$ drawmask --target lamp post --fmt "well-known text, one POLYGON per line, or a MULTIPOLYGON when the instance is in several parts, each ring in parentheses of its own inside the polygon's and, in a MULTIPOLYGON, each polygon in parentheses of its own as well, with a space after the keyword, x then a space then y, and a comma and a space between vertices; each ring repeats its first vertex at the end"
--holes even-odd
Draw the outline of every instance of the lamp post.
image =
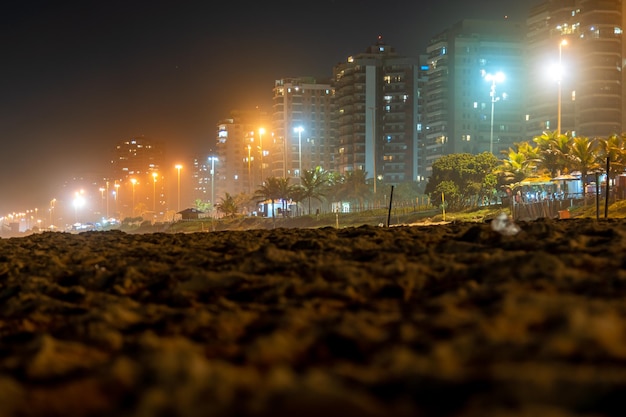
POLYGON ((214 190, 214 186, 215 172, 214 165, 217 160, 218 162, 218 158, 214 156, 208 158, 211 162, 211 210, 213 213, 215 209, 215 205, 214 198, 215 200, 214 190))
POLYGON ((304 130, 302 126, 298 126, 293 130, 298 133, 298 144, 299 148, 298 157, 299 164, 298 177, 301 177, 302 166, 302 162, 301 141, 301 134, 304 130))
POLYGON ((153 208, 154 216, 156 216, 156 185, 158 174, 157 172, 152 172, 153 182, 153 208))
POLYGON ((557 78, 558 93, 557 106, 557 135, 561 135, 561 117, 562 109, 561 111, 562 103, 562 88, 561 84, 562 76, 562 47, 568 44, 566 39, 563 39, 559 44, 559 60, 557 78))
POLYGON ((106 216, 108 222, 109 216, 109 181, 106 181, 106 216))
POLYGON ((56 198, 53 198, 50 202, 50 228, 52 231, 52 227, 54 224, 54 207, 55 209, 56 198))
POLYGON ((134 178, 132 178, 130 179, 132 186, 132 202, 131 213, 131 217, 134 217, 135 213, 134 214, 135 204, 135 185, 137 182, 138 181, 134 178))
POLYGON ((496 96, 496 84, 500 82, 504 81, 505 76, 502 72, 498 72, 495 74, 485 74, 484 77, 486 81, 491 82, 490 94, 491 100, 491 109, 490 132, 490 153, 493 153, 494 125, 494 120, 495 102, 499 100, 496 96))
POLYGON ((79 217, 78 214, 79 209, 84 206, 85 202, 85 200, 83 196, 84 192, 84 190, 80 190, 80 191, 75 192, 75 196, 73 202, 74 207, 75 211, 75 222, 78 222, 79 217))
POLYGON ((105 204, 104 201, 105 196, 104 193, 106 189, 104 187, 100 187, 99 190, 101 193, 101 205, 100 203, 101 215, 102 213, 103 205, 105 204))
POLYGON ((249 195, 251 192, 252 179, 251 176, 251 145, 249 144, 247 145, 248 153, 247 163, 248 173, 248 189, 249 195))
POLYGON ((180 212, 180 174, 182 167, 182 165, 178 164, 174 166, 177 170, 177 212, 180 212))
MULTIPOLYGON (((119 191, 120 185, 116 180, 114 184, 115 191, 115 210, 116 214, 120 214, 118 212, 118 205, 119 191)), ((121 219, 121 214, 120 217, 121 219)))
POLYGON ((263 171, 264 167, 263 154, 263 146, 262 137, 265 132, 265 128, 260 128, 259 131, 259 137, 260 157, 260 169, 262 185, 264 182, 264 176, 263 171))

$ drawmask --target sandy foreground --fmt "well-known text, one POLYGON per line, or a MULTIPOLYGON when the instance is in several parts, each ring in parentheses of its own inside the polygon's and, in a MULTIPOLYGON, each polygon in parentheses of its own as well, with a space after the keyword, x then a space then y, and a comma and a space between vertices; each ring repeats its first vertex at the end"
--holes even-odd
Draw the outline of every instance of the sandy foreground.
POLYGON ((512 236, 495 232, 489 223, 456 223, 420 226, 253 230, 182 234, 126 234, 122 232, 48 233, 0 240, 0 416, 185 416, 302 416, 626 416, 626 220, 548 219, 518 224, 522 231, 512 236))

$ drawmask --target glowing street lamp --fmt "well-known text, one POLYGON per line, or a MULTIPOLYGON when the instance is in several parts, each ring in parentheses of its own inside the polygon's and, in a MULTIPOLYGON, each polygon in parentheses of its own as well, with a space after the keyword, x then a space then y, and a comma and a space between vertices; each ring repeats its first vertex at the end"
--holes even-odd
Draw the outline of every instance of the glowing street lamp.
POLYGON ((252 149, 252 145, 248 144, 248 194, 252 193, 252 178, 250 175, 250 163, 251 159, 250 156, 250 152, 252 149))
POLYGON ((304 130, 303 126, 299 126, 295 128, 294 127, 294 131, 298 133, 298 142, 299 150, 298 155, 299 165, 298 176, 301 177, 302 166, 302 162, 301 141, 301 135, 304 130))
POLYGON ((73 205, 75 209, 75 221, 78 222, 78 210, 84 206, 85 204, 85 200, 83 196, 84 191, 80 189, 80 191, 75 192, 74 200, 73 201, 73 205))
POLYGON ((263 146, 262 137, 265 132, 265 128, 260 128, 259 131, 259 138, 260 158, 260 167, 261 179, 262 183, 264 183, 263 166, 264 162, 263 161, 263 146))
POLYGON ((557 135, 561 135, 561 117, 562 109, 561 111, 562 103, 562 85, 561 87, 562 81, 562 47, 567 45, 568 43, 566 39, 563 39, 559 44, 559 60, 557 76, 558 93, 557 106, 557 135))
POLYGON ((213 212, 215 209, 215 203, 214 201, 215 197, 214 190, 215 190, 214 186, 215 172, 214 165, 216 161, 218 161, 217 157, 211 156, 213 157, 208 157, 208 159, 211 163, 211 208, 213 212))
POLYGON ((109 218, 109 181, 106 181, 106 215, 107 221, 109 218))
POLYGON ((120 184, 116 181, 114 184, 115 192, 114 190, 115 196, 115 211, 117 214, 118 210, 118 204, 119 192, 120 184))
POLYGON ((101 202, 100 206, 101 210, 102 210, 104 202, 104 195, 105 189, 104 187, 100 187, 99 190, 101 193, 101 202))
POLYGON ((56 198, 53 198, 50 202, 50 207, 49 212, 50 210, 50 226, 53 226, 54 222, 53 221, 53 216, 56 200, 56 198))
POLYGON ((491 100, 491 111, 490 134, 490 153, 493 153, 494 125, 494 118, 495 102, 500 99, 496 96, 496 84, 504 81, 505 77, 504 73, 500 72, 495 73, 497 74, 484 74, 485 81, 491 82, 490 94, 491 100))
POLYGON ((134 211, 135 207, 135 185, 137 182, 138 181, 134 178, 132 178, 130 179, 132 186, 132 205, 131 210, 132 208, 131 216, 133 216, 135 215, 134 211))
POLYGON ((180 212, 180 186, 181 188, 180 181, 180 174, 182 167, 181 163, 174 166, 177 170, 177 201, 178 199, 177 206, 177 212, 180 212))
POLYGON ((156 185, 158 174, 157 172, 152 172, 153 182, 153 210, 155 216, 156 214, 156 185))

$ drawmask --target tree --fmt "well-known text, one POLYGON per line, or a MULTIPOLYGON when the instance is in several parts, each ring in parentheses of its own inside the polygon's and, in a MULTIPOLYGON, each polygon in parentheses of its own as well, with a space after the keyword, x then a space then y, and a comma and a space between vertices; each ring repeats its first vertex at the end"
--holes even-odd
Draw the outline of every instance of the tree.
POLYGON ((287 211, 287 201, 291 199, 293 193, 295 188, 295 186, 289 184, 291 178, 278 177, 280 178, 276 178, 278 191, 278 197, 282 202, 281 207, 282 205, 282 214, 285 218, 287 211))
POLYGON ((268 200, 271 201, 272 209, 272 217, 275 217, 273 208, 276 201, 278 200, 282 200, 283 216, 285 216, 286 208, 286 202, 290 197, 294 187, 289 184, 290 179, 286 178, 268 177, 261 187, 255 191, 253 198, 257 199, 257 204, 268 200))
POLYGON ((582 187, 584 191, 586 188, 586 180, 589 173, 600 168, 597 151, 598 147, 598 140, 591 140, 587 137, 575 137, 571 146, 572 164, 572 170, 581 172, 582 187))
POLYGON ((548 171, 553 178, 563 172, 568 172, 571 166, 570 149, 572 141, 572 137, 570 133, 560 135, 556 132, 543 132, 542 135, 534 137, 533 140, 538 145, 540 158, 539 167, 548 171))
POLYGON ((200 211, 204 213, 208 212, 209 211, 211 207, 211 203, 202 201, 201 199, 196 199, 195 202, 195 208, 200 211))
POLYGON ((220 202, 217 203, 216 206, 217 211, 221 213, 226 217, 235 217, 238 212, 238 205, 236 199, 227 192, 226 192, 224 197, 221 198, 220 202))
POLYGON ((275 218, 273 207, 276 200, 280 198, 280 186, 277 177, 268 177, 264 183, 254 192, 253 198, 257 200, 256 203, 260 203, 270 200, 272 207, 272 218, 275 218))
POLYGON ((477 205, 485 196, 491 197, 495 194, 496 178, 494 172, 499 160, 492 154, 487 151, 481 154, 474 155, 467 153, 461 153, 446 155, 433 162, 432 174, 427 183, 425 192, 429 195, 433 205, 440 205, 442 198, 441 193, 444 191, 446 204, 451 210, 460 210, 477 205))
POLYGON ((311 200, 315 199, 322 202, 325 195, 324 188, 327 186, 329 177, 327 172, 318 166, 315 169, 302 171, 301 181, 299 187, 298 197, 308 200, 308 214, 311 214, 311 200))
POLYGON ((599 139, 599 146, 598 161, 601 167, 605 168, 607 157, 610 162, 610 172, 606 175, 613 180, 618 175, 624 172, 626 165, 626 139, 622 134, 622 136, 614 134, 605 139, 599 139))
POLYGON ((520 182, 534 174, 540 161, 538 147, 533 147, 527 142, 515 143, 515 147, 503 152, 506 156, 495 169, 494 172, 498 178, 498 183, 503 187, 510 188, 513 193, 521 186, 520 182))
POLYGON ((341 184, 341 192, 346 200, 358 202, 359 208, 363 208, 365 199, 369 197, 371 192, 366 180, 367 172, 363 170, 348 171, 344 176, 344 180, 341 184))

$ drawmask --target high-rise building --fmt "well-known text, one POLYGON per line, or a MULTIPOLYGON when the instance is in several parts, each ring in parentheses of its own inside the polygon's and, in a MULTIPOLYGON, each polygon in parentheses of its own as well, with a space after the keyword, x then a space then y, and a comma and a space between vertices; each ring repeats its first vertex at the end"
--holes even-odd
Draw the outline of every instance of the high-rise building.
POLYGON ((622 132, 623 62, 622 44, 623 21, 623 5, 621 0, 548 0, 532 8, 527 21, 528 31, 528 69, 527 76, 528 97, 527 136, 533 137, 545 131, 570 132, 573 136, 604 137, 622 132))
POLYGON ((212 152, 207 158, 216 157, 212 164, 208 158, 206 167, 210 170, 213 166, 214 172, 208 181, 215 180, 214 187, 215 200, 219 202, 226 192, 233 196, 240 193, 253 194, 263 182, 263 178, 270 176, 269 163, 271 156, 270 150, 273 141, 272 132, 265 126, 269 126, 266 114, 259 109, 248 111, 232 110, 229 118, 222 119, 217 126, 217 139, 212 152))
POLYGON ((164 147, 160 142, 143 137, 134 137, 117 143, 113 152, 113 156, 111 160, 112 176, 109 182, 109 187, 113 189, 116 213, 119 217, 156 216, 162 213, 166 206, 164 176, 162 172, 164 153, 164 147))
POLYGON ((419 65, 418 59, 399 55, 394 48, 388 45, 379 37, 377 43, 367 48, 363 53, 348 57, 345 62, 337 64, 333 69, 333 86, 335 90, 335 121, 336 135, 335 168, 339 173, 344 174, 350 171, 363 170, 369 179, 377 178, 386 184, 397 184, 403 182, 416 180, 418 175, 417 156, 417 139, 418 99, 416 91, 419 65))
POLYGON ((428 79, 428 72, 429 68, 427 55, 424 54, 419 56, 419 67, 416 92, 417 96, 417 105, 418 107, 416 129, 417 127, 417 146, 416 151, 417 153, 415 158, 417 165, 417 174, 416 181, 425 184, 426 176, 427 175, 426 168, 427 166, 426 161, 425 142, 426 144, 425 136, 426 130, 424 113, 426 100, 424 92, 428 79))
POLYGON ((334 146, 334 132, 332 128, 332 115, 334 90, 329 83, 319 83, 312 77, 296 77, 276 80, 273 92, 272 127, 274 133, 272 155, 270 165, 271 175, 277 177, 298 178, 301 171, 312 169, 318 166, 326 170, 332 170, 334 166, 333 154, 334 146))
POLYGON ((423 152, 426 176, 430 175, 433 162, 443 155, 458 153, 477 154, 490 151, 500 158, 500 152, 523 139, 524 65, 524 53, 523 44, 524 24, 511 21, 462 20, 431 39, 427 48, 429 68, 423 91, 425 106, 423 117, 425 125, 424 142, 420 148, 423 152))

